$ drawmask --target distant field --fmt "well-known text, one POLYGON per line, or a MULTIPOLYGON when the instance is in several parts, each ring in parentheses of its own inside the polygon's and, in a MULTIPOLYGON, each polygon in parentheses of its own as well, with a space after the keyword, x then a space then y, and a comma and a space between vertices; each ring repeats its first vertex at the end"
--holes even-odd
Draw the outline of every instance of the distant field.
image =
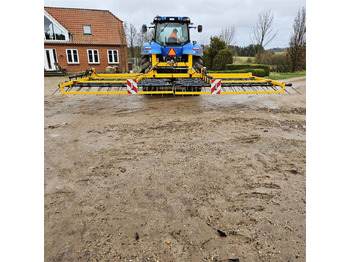
POLYGON ((287 53, 285 52, 281 51, 283 52, 275 52, 275 55, 281 55, 287 53))
POLYGON ((254 62, 254 57, 240 56, 233 56, 234 62, 236 61, 244 63, 246 63, 249 58, 253 61, 251 62, 254 62))

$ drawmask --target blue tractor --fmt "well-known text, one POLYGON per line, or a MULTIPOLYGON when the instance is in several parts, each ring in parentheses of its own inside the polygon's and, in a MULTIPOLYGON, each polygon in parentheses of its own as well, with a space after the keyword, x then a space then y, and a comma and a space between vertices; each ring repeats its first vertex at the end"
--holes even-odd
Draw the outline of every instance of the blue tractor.
MULTIPOLYGON (((197 28, 198 32, 202 32, 202 26, 193 27, 189 17, 183 17, 169 16, 165 17, 161 16, 156 16, 151 24, 154 31, 152 35, 152 40, 144 44, 141 50, 142 59, 141 62, 141 72, 146 74, 152 71, 153 75, 159 73, 185 73, 189 74, 200 73, 203 66, 203 51, 200 45, 195 41, 190 42, 190 28, 197 28)), ((146 33, 148 27, 144 24, 142 27, 142 31, 146 33)))
MULTIPOLYGON (((178 95, 227 94, 252 94, 283 93, 285 86, 291 86, 291 84, 282 83, 254 76, 250 73, 207 73, 202 61, 203 51, 201 46, 194 41, 190 42, 190 28, 197 28, 198 32, 202 32, 202 26, 193 27, 189 17, 168 17, 156 16, 153 21, 151 27, 142 26, 143 32, 146 33, 148 28, 154 29, 151 40, 143 45, 141 52, 142 57, 141 68, 141 74, 96 74, 94 69, 89 69, 83 76, 82 80, 74 80, 59 84, 62 94, 139 94, 150 95, 154 94, 159 95, 169 94, 178 95)), ((74 76, 71 78, 76 78, 79 76, 74 76)))

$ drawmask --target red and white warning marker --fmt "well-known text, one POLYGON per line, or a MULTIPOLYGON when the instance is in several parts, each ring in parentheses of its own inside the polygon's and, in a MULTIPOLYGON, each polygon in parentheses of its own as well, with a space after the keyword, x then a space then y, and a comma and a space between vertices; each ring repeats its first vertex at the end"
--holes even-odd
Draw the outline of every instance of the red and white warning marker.
POLYGON ((137 94, 137 84, 136 79, 127 79, 127 90, 128 94, 137 94))
POLYGON ((211 82, 211 94, 220 94, 221 90, 221 79, 212 79, 211 82))

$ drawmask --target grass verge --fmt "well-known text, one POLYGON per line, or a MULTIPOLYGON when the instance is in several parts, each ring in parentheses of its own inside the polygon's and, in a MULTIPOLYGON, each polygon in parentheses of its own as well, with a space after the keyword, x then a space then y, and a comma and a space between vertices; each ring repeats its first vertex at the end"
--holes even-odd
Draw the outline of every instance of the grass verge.
POLYGON ((297 71, 299 72, 289 73, 291 72, 285 73, 270 72, 270 75, 265 77, 265 78, 273 80, 278 80, 285 79, 289 78, 298 77, 306 76, 306 71, 297 71))

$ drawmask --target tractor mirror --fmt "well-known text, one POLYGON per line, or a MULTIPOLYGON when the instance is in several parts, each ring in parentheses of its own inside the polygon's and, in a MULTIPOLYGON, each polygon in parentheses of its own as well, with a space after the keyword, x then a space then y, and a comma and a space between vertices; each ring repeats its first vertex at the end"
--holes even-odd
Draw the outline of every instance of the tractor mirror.
POLYGON ((144 23, 142 26, 142 32, 145 33, 147 32, 147 27, 144 23))
POLYGON ((202 25, 198 25, 197 29, 199 33, 202 32, 202 25))

